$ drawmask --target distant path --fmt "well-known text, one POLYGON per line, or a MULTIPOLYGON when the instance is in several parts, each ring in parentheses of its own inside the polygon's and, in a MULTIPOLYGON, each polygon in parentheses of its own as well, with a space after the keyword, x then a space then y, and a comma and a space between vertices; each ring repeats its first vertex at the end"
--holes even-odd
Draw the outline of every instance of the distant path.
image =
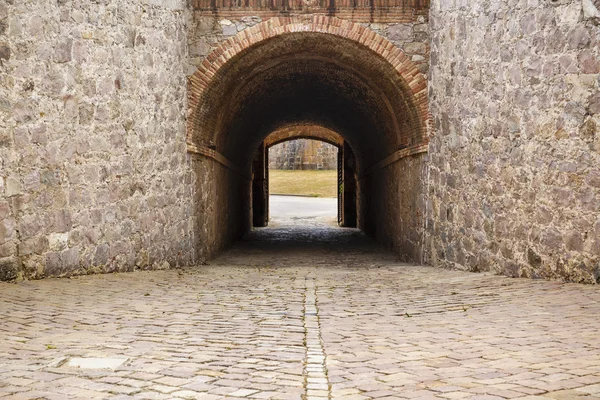
POLYGON ((318 198, 294 196, 271 195, 269 208, 270 216, 270 225, 319 225, 324 224, 326 225, 335 224, 337 220, 337 198, 318 198))

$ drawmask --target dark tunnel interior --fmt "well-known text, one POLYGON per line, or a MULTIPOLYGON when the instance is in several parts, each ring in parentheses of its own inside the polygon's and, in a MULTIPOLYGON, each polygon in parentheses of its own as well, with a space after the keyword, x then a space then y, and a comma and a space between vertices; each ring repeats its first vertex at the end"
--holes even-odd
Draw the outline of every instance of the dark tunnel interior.
MULTIPOLYGON (((340 134, 356 157, 354 172, 358 227, 385 245, 406 254, 406 258, 416 258, 419 224, 418 217, 405 215, 413 212, 420 195, 420 166, 418 160, 407 161, 367 174, 369 168, 400 149, 410 147, 423 139, 423 126, 411 89, 396 69, 385 59, 369 48, 350 39, 314 32, 286 33, 258 43, 238 53, 222 66, 203 95, 197 109, 193 140, 217 151, 244 171, 246 177, 257 177, 253 162, 257 149, 270 133, 291 126, 317 125, 340 134), (401 228, 395 228, 398 219, 402 219, 401 228), (410 190, 402 194, 403 187, 410 190)), ((220 223, 212 222, 211 232, 222 239, 214 248, 222 248, 252 228, 252 197, 257 185, 237 176, 212 169, 201 172, 214 174, 216 203, 208 205, 209 200, 202 199, 203 210, 212 206, 220 223)))

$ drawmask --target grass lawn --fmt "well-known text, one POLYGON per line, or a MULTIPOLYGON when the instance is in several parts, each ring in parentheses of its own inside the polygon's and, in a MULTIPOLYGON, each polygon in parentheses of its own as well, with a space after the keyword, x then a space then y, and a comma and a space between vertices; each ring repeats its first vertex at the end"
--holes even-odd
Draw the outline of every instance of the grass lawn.
POLYGON ((269 188, 270 194, 305 195, 315 197, 337 197, 337 170, 331 170, 269 170, 269 176, 270 186, 269 188))

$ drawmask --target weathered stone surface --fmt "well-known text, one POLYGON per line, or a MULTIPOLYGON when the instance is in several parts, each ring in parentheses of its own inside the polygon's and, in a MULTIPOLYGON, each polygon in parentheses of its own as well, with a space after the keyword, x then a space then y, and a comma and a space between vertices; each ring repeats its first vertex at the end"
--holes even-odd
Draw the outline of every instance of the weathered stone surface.
POLYGON ((71 61, 72 57, 73 39, 66 39, 55 46, 54 51, 54 61, 58 63, 65 63, 71 61))
POLYGON ((590 95, 590 96, 587 100, 588 105, 587 110, 587 112, 591 115, 600 115, 600 91, 598 91, 590 95))
POLYGON ((337 168, 337 163, 338 151, 337 147, 327 143, 319 141, 303 139, 296 139, 298 140, 287 141, 269 148, 269 168, 283 170, 333 170, 337 168))
POLYGON ((19 275, 20 268, 16 259, 17 258, 0 258, 0 281, 5 281, 12 280, 16 279, 19 275))
POLYGON ((11 52, 10 47, 4 45, 0 45, 0 65, 10 60, 11 56, 11 52))
POLYGON ((468 259, 476 259, 485 253, 489 262, 480 265, 481 269, 510 275, 596 282, 594 267, 600 260, 595 244, 600 231, 581 221, 594 221, 600 211, 599 171, 600 157, 597 148, 600 31, 599 27, 586 21, 593 6, 590 1, 530 2, 509 1, 504 2, 460 4, 437 2, 431 13, 433 63, 430 76, 431 112, 436 120, 430 150, 431 159, 429 183, 433 217, 429 232, 432 264, 470 269, 448 252, 439 252, 440 248, 455 247, 465 252, 468 259), (444 209, 453 204, 453 220, 445 218, 444 209), (471 174, 473 164, 484 165, 479 175, 471 174), (469 74, 461 73, 461 65, 469 65, 469 74), (479 245, 474 248, 465 244, 476 239, 479 245), (462 147, 453 146, 454 141, 464 143, 462 147))
POLYGON ((413 27, 409 24, 393 24, 388 27, 388 38, 393 41, 410 41, 413 37, 413 27))
POLYGON ((19 245, 19 255, 24 256, 33 254, 37 254, 41 255, 49 249, 49 243, 47 238, 43 236, 39 236, 22 242, 19 245))
POLYGON ((11 133, 10 139, 0 136, 0 258, 14 260, 0 265, 0 279, 32 278, 114 270, 115 266, 134 269, 136 253, 150 252, 154 255, 149 268, 168 262, 174 265, 191 263, 193 256, 193 232, 189 217, 192 208, 191 167, 185 152, 185 84, 187 11, 183 0, 127 0, 111 3, 85 2, 40 2, 25 0, 16 2, 0 2, 0 20, 6 28, 0 44, 0 65, 3 83, 0 88, 0 132, 11 133), (150 199, 165 195, 164 181, 172 182, 168 189, 177 199, 150 208, 150 199), (124 243, 119 249, 132 256, 110 258, 108 250, 112 241, 124 243), (148 181, 154 182, 142 191, 129 189, 148 181))
MULTIPOLYGON (((21 1, 0 2, 0 217, 0 257, 7 267, 0 280, 185 265, 211 256, 248 230, 251 205, 243 201, 251 190, 244 177, 214 160, 186 154, 187 90, 208 83, 190 78, 200 65, 216 66, 236 51, 248 29, 273 17, 273 10, 260 10, 260 16, 225 10, 218 16, 183 0, 124 0, 117 2, 21 1)), ((549 2, 509 0, 505 2, 432 2, 430 22, 421 8, 394 20, 382 13, 362 12, 359 28, 392 41, 380 56, 395 46, 409 56, 402 75, 423 77, 431 68, 429 88, 425 82, 407 88, 401 103, 405 105, 429 93, 431 120, 424 119, 418 130, 399 117, 389 136, 401 141, 361 167, 360 173, 399 149, 416 144, 405 133, 409 128, 430 133, 429 154, 399 159, 374 174, 360 176, 359 215, 363 228, 407 258, 452 267, 522 276, 596 282, 600 229, 595 221, 600 210, 600 86, 598 0, 564 0, 549 2)), ((324 76, 352 101, 375 109, 392 97, 372 99, 387 81, 375 73, 350 81, 345 70, 329 66, 352 57, 352 40, 322 36, 332 47, 306 84, 324 76)), ((381 132, 367 127, 390 122, 367 112, 376 123, 365 123, 361 150, 368 153, 381 132)), ((296 30, 310 29, 308 9, 296 15, 296 30)), ((237 114, 230 96, 218 112, 225 118, 237 114)), ((237 94, 251 82, 236 75, 231 92, 237 94)), ((268 28, 274 19, 265 24, 265 37, 287 31, 268 28)), ((290 63, 299 77, 308 75, 298 63, 290 63)), ((342 29, 346 20, 340 13, 332 26, 342 29)), ((399 114, 408 119, 427 108, 421 109, 399 114)), ((207 149, 212 150, 223 144, 207 139, 207 149)), ((302 44, 290 39, 288 49, 302 44)))
POLYGON ((597 0, 582 0, 582 6, 585 19, 590 19, 596 23, 600 23, 600 2, 597 0))

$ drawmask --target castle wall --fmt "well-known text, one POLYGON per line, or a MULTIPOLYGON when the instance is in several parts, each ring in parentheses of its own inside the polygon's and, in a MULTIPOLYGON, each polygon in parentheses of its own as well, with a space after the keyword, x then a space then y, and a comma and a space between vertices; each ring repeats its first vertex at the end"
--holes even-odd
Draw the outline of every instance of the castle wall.
POLYGON ((358 225, 360 229, 368 233, 382 245, 398 254, 402 260, 417 263, 427 263, 427 248, 424 243, 425 225, 424 217, 427 163, 428 159, 427 154, 415 154, 401 159, 371 174, 359 176, 358 187, 358 225))
POLYGON ((249 184, 244 165, 186 152, 187 80, 222 42, 283 12, 300 20, 320 15, 351 20, 369 28, 404 51, 422 74, 429 73, 430 112, 433 122, 428 155, 414 153, 377 168, 362 164, 359 173, 359 225, 382 243, 413 260, 448 267, 526 277, 598 282, 600 276, 600 0, 518 0, 478 2, 433 1, 428 18, 428 1, 410 0, 353 4, 342 1, 282 2, 273 8, 254 1, 228 8, 219 2, 172 0, 73 1, 46 2, 26 0, 0 3, 0 280, 169 267, 193 263, 213 255, 249 228, 249 184))
POLYGON ((553 278, 584 282, 600 281, 600 76, 600 17, 598 0, 449 2, 436 0, 431 7, 432 51, 430 77, 430 107, 434 122, 434 135, 430 143, 429 217, 431 262, 436 265, 479 271, 491 271, 512 276, 553 278))
POLYGON ((281 170, 333 170, 337 169, 337 164, 338 148, 333 145, 320 141, 305 139, 298 139, 284 142, 273 146, 269 148, 269 168, 281 170))
MULTIPOLYGON (((190 14, 192 19, 189 24, 189 46, 190 60, 187 71, 187 75, 192 75, 202 63, 210 52, 216 48, 225 40, 261 22, 269 20, 270 15, 264 16, 264 13, 248 10, 246 16, 241 17, 236 13, 229 13, 225 10, 220 10, 220 13, 209 13, 197 9, 190 14)), ((427 73, 429 62, 429 28, 427 20, 427 14, 410 14, 398 18, 398 22, 381 21, 369 22, 369 18, 361 18, 367 20, 361 23, 378 34, 386 38, 407 54, 423 73, 427 73)), ((309 13, 307 17, 313 17, 309 13)))
POLYGON ((187 8, 184 0, 58 1, 19 0, 0 4, 0 279, 35 278, 79 273, 121 271, 137 268, 162 268, 191 262, 194 257, 192 214, 194 176, 185 143, 186 88, 185 69, 187 57, 186 34, 187 8))
POLYGON ((194 187, 198 188, 194 194, 194 209, 190 219, 193 221, 194 239, 193 247, 196 261, 204 261, 213 257, 233 243, 251 228, 251 202, 249 198, 251 182, 249 178, 237 173, 208 157, 193 155, 192 158, 195 178, 194 187))

